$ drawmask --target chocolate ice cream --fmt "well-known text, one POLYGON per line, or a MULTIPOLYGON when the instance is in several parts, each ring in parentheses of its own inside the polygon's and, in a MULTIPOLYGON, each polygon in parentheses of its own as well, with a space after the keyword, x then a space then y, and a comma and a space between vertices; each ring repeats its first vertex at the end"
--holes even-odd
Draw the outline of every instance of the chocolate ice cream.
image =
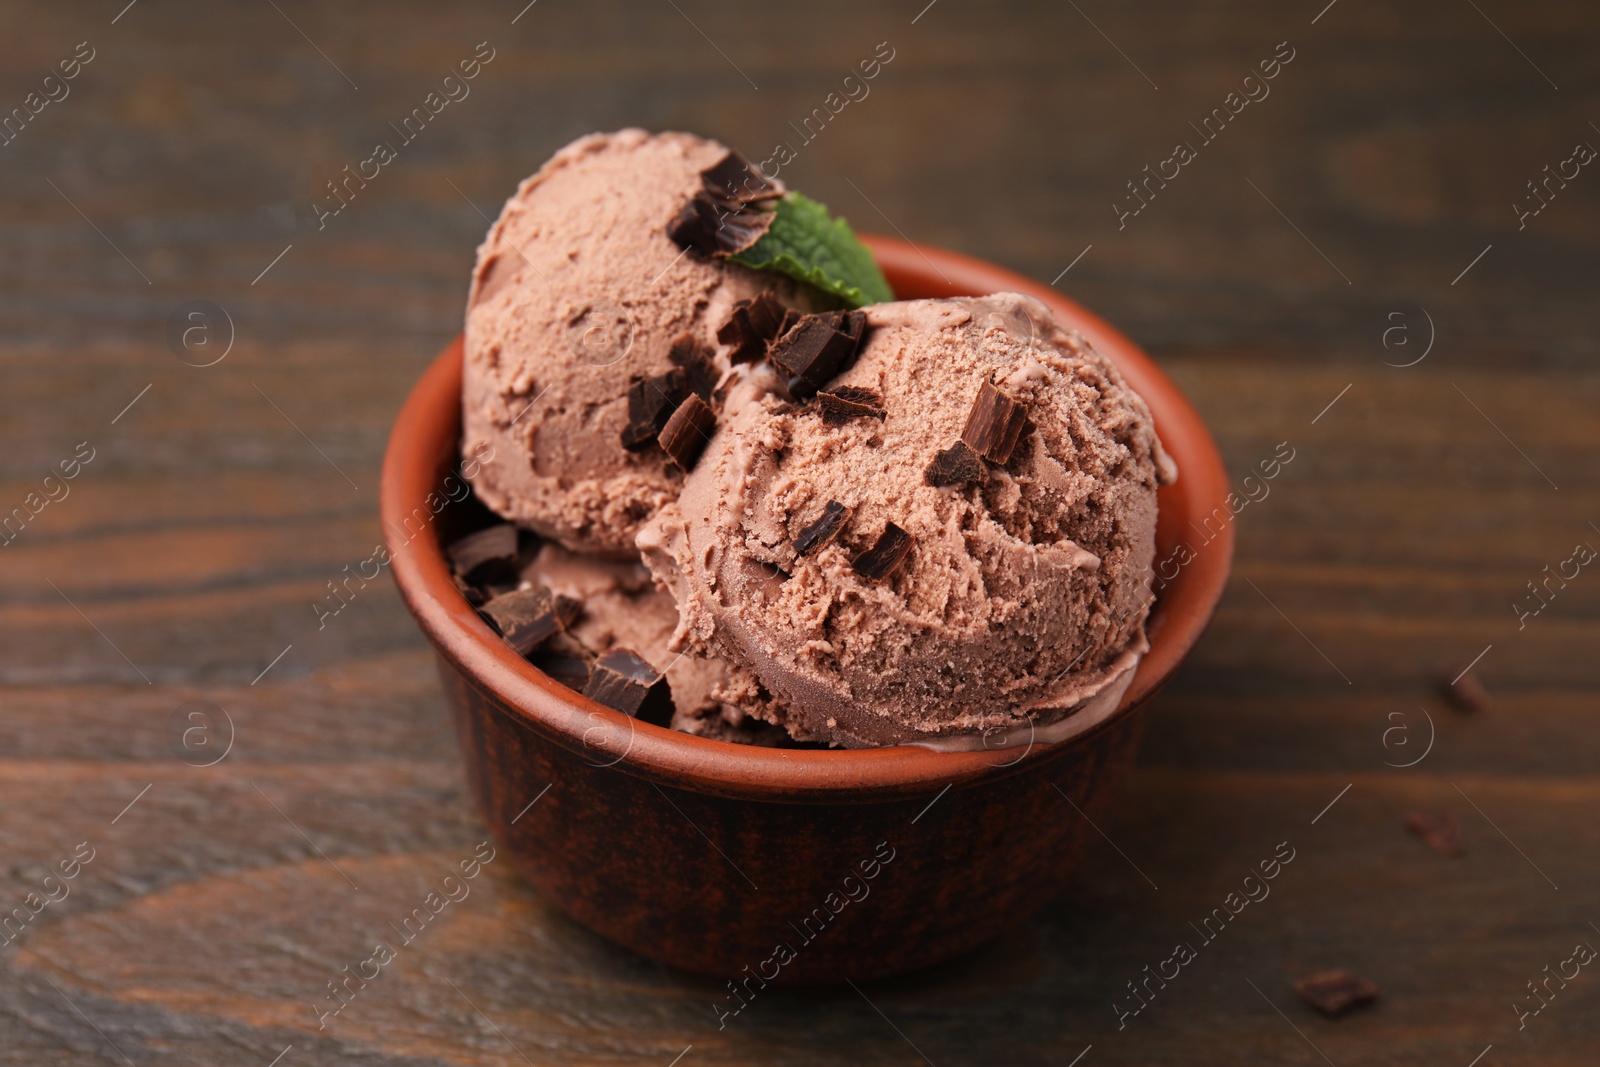
MULTIPOLYGON (((668 419, 691 393, 706 397, 744 343, 740 335, 716 336, 738 303, 769 293, 765 303, 779 318, 786 307, 808 310, 833 305, 822 293, 778 273, 757 270, 683 246, 668 229, 689 204, 708 204, 706 171, 739 188, 747 184, 767 199, 784 193, 781 183, 765 181, 719 143, 684 134, 630 130, 584 137, 563 149, 519 187, 479 249, 468 303, 463 379, 464 453, 478 459, 472 482, 477 495, 493 510, 572 549, 633 558, 637 529, 678 492, 684 463, 656 443, 668 419)), ((680 240, 724 233, 714 209, 706 226, 679 232, 680 240)), ((700 442, 706 423, 684 427, 683 443, 700 442)), ((736 214, 759 230, 766 216, 754 210, 736 214)))
MULTIPOLYGON (((974 748, 1014 733, 1049 741, 1076 733, 1113 710, 1144 651, 1158 484, 1177 475, 1156 437, 1148 409, 1108 360, 1058 325, 1040 302, 1012 293, 983 298, 890 303, 866 308, 859 354, 799 337, 804 321, 773 344, 769 359, 734 385, 729 415, 686 481, 678 500, 663 507, 637 538, 651 571, 674 593, 681 616, 675 646, 745 666, 772 697, 745 709, 803 738, 854 747, 912 742, 974 748), (844 367, 834 378, 797 374, 818 351, 844 367)), ((849 335, 852 325, 836 318, 821 336, 849 335)))

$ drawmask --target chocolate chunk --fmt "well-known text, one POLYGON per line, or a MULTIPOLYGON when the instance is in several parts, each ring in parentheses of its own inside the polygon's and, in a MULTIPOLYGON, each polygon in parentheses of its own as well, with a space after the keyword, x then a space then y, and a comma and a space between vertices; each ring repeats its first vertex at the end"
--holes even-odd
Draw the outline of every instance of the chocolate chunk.
POLYGON ((806 379, 796 376, 789 376, 785 378, 781 392, 787 399, 794 403, 803 403, 815 398, 818 392, 818 387, 806 379))
POLYGON ((868 389, 848 386, 841 386, 818 394, 822 419, 826 424, 839 425, 858 417, 869 417, 884 420, 886 415, 882 399, 876 392, 868 389))
POLYGON ((1372 1002, 1379 996, 1379 990, 1374 984, 1346 970, 1332 970, 1318 973, 1294 982, 1294 990, 1308 1004, 1330 1018, 1337 1017, 1358 1006, 1372 1002))
POLYGON ((667 234, 681 248, 694 250, 708 256, 728 256, 747 250, 763 236, 772 223, 774 213, 734 207, 717 202, 702 192, 691 198, 668 225, 667 234))
POLYGON ((726 203, 745 204, 781 198, 786 193, 783 186, 766 178, 764 174, 737 151, 731 149, 721 160, 701 172, 702 189, 712 198, 726 203))
POLYGON ((513 649, 525 657, 548 638, 563 630, 575 620, 582 606, 568 597, 553 595, 547 588, 536 586, 528 589, 519 589, 496 596, 485 603, 480 610, 513 649))
POLYGON ((691 393, 673 412, 658 436, 658 442, 671 458, 686 472, 692 469, 708 442, 716 424, 716 417, 710 406, 696 394, 691 393))
POLYGON ((689 390, 687 373, 681 369, 674 369, 664 374, 646 378, 635 377, 629 386, 628 397, 629 420, 621 435, 622 446, 629 451, 641 451, 654 442, 667 423, 672 413, 682 403, 689 390))
POLYGON ((986 481, 988 472, 980 457, 963 441, 958 441, 949 448, 937 452, 925 471, 925 479, 929 485, 937 487, 957 486, 986 481))
POLYGON ((797 322, 774 341, 769 350, 769 359, 790 375, 804 379, 819 389, 849 365, 854 360, 865 330, 865 314, 853 311, 800 316, 797 322))
POLYGON ((724 158, 701 172, 701 187, 667 227, 668 236, 682 248, 696 250, 706 255, 726 256, 745 251, 763 236, 774 218, 769 203, 785 194, 783 186, 767 179, 739 153, 730 151, 724 158))
POLYGON ((772 291, 765 291, 754 298, 740 301, 734 305, 729 318, 718 330, 717 337, 720 342, 734 346, 729 358, 733 363, 754 362, 764 357, 768 343, 777 336, 789 310, 784 308, 772 291))
POLYGON ((669 360, 683 372, 687 390, 709 401, 720 376, 713 362, 711 350, 689 333, 683 333, 674 341, 669 351, 669 360))
POLYGON ((985 382, 973 405, 961 438, 974 452, 993 463, 1002 465, 1008 461, 1020 437, 1026 421, 1026 410, 1022 404, 998 390, 992 383, 985 382))
POLYGON ((793 546, 798 555, 806 555, 835 538, 851 516, 853 510, 834 500, 829 500, 818 518, 804 527, 794 539, 793 546))
POLYGON ((451 543, 446 550, 455 574, 465 581, 482 583, 486 579, 511 574, 517 557, 517 529, 510 523, 501 523, 462 537, 451 543))
POLYGON ((1436 680, 1440 694, 1444 700, 1457 710, 1470 713, 1486 711, 1490 704, 1490 695, 1476 675, 1469 670, 1464 673, 1447 670, 1438 673, 1436 680))
POLYGON ((872 581, 883 581, 901 566, 909 553, 913 543, 910 535, 892 522, 888 522, 876 543, 854 561, 853 566, 857 574, 872 581))
POLYGON ((467 582, 458 575, 452 575, 453 581, 458 591, 468 603, 474 607, 480 606, 489 598, 484 590, 467 582))
POLYGON ((672 707, 669 687, 664 675, 630 649, 615 648, 597 657, 591 669, 589 679, 583 690, 586 697, 625 714, 662 727, 670 726, 672 707))
POLYGON ((1453 857, 1461 856, 1465 851, 1458 821, 1453 816, 1446 814, 1437 814, 1421 811, 1412 811, 1406 816, 1405 823, 1407 829, 1418 837, 1434 851, 1444 856, 1453 857))

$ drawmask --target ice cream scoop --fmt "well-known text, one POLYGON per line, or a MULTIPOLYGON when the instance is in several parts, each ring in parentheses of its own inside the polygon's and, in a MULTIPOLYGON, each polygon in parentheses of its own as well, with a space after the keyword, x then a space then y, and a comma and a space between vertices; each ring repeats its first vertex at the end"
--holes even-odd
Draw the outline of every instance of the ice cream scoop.
MULTIPOLYGON (((768 291, 779 315, 788 307, 812 311, 824 298, 815 290, 776 273, 752 269, 675 241, 668 231, 695 204, 706 210, 698 230, 678 222, 678 230, 716 239, 735 232, 716 197, 707 198, 708 174, 755 187, 762 198, 783 194, 783 186, 746 173, 744 161, 717 142, 680 133, 651 134, 634 129, 585 137, 567 146, 521 184, 478 250, 466 317, 463 381, 463 448, 475 493, 495 512, 573 549, 629 558, 640 526, 677 495, 688 453, 668 454, 655 438, 690 392, 706 396, 745 339, 717 339, 738 304, 768 291)), ((691 420, 676 443, 696 445, 710 424, 691 420)), ((727 216, 766 221, 759 211, 727 216)))
POLYGON ((1079 731, 1116 705, 1144 649, 1159 484, 1177 476, 1155 433, 1149 410, 1108 359, 1058 326, 1042 303, 1013 293, 988 297, 891 303, 867 307, 859 349, 833 377, 819 383, 793 373, 834 342, 821 325, 810 331, 824 340, 805 345, 800 322, 732 386, 727 417, 673 502, 665 505, 638 535, 646 564, 674 596, 681 616, 674 645, 749 669, 769 698, 747 709, 802 738, 853 747, 911 742, 965 748, 1020 731, 1049 740, 1079 731))

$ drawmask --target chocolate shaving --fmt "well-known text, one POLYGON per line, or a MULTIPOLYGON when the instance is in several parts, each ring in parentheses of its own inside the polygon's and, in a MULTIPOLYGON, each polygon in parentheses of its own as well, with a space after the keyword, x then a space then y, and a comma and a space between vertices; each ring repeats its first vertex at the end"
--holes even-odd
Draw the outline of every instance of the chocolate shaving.
POLYGON ((549 638, 562 631, 575 620, 582 606, 571 598, 555 595, 544 587, 536 586, 528 589, 519 589, 496 596, 481 606, 480 613, 488 619, 511 647, 524 657, 549 638))
POLYGON ((517 557, 518 541, 516 527, 508 523, 500 523, 459 538, 448 546, 446 551, 456 575, 465 581, 472 582, 510 573, 517 557))
POLYGON ((701 187, 667 226, 668 236, 682 248, 695 250, 709 256, 728 256, 747 250, 765 234, 774 217, 769 202, 785 194, 782 185, 768 180, 740 154, 730 151, 724 158, 701 172, 701 187))
POLYGON ((910 551, 913 542, 911 536, 893 522, 888 522, 876 543, 853 562, 855 572, 871 581, 882 581, 891 575, 902 565, 910 551))
POLYGON ((669 351, 669 360, 682 371, 688 391, 692 392, 708 402, 720 377, 712 358, 713 352, 692 334, 685 332, 674 341, 669 351))
POLYGON ((691 393, 673 412, 658 436, 658 442, 671 458, 686 472, 692 469, 705 447, 716 424, 716 417, 711 407, 699 395, 691 393))
POLYGON ((793 546, 798 556, 806 555, 834 539, 850 518, 853 510, 834 500, 829 500, 818 518, 804 527, 794 539, 793 546))
POLYGON ((1438 854, 1449 857, 1460 857, 1465 851, 1458 821, 1453 816, 1446 814, 1436 814, 1418 810, 1408 813, 1405 820, 1406 828, 1421 839, 1426 845, 1438 854))
POLYGON ((887 418, 882 399, 875 391, 858 387, 840 386, 818 394, 821 414, 824 424, 839 425, 858 417, 870 417, 882 420, 887 418))
POLYGON ((966 442, 958 440, 954 445, 937 453, 926 469, 925 478, 928 484, 935 487, 960 486, 987 480, 988 471, 981 459, 966 442))
POLYGON ((555 681, 581 693, 590 678, 590 664, 594 657, 568 633, 554 635, 524 658, 555 681))
POLYGON ((782 198, 785 193, 783 186, 766 178, 764 174, 737 151, 730 149, 721 160, 701 172, 702 187, 709 196, 726 203, 747 204, 782 198))
POLYGON ((1317 973, 1294 982, 1294 990, 1308 1004, 1330 1018, 1338 1017, 1358 1006, 1372 1002, 1379 996, 1379 990, 1373 983, 1345 969, 1317 973))
POLYGON ((820 388, 844 369, 854 360, 865 330, 865 314, 859 311, 801 315, 795 324, 777 338, 769 348, 768 357, 777 366, 792 376, 803 379, 813 387, 820 388))
POLYGON ((1020 437, 1027 419, 1025 406, 1003 393, 991 383, 984 382, 971 410, 961 438, 974 452, 993 463, 1003 465, 1008 461, 1020 437))
POLYGON ((663 430, 674 410, 682 403, 689 390, 687 374, 683 369, 674 369, 664 374, 646 378, 635 377, 629 386, 628 395, 629 420, 621 435, 622 446, 629 451, 640 451, 649 447, 663 430))
POLYGON ((773 292, 765 291, 754 298, 740 301, 734 305, 729 318, 717 331, 717 340, 733 347, 729 357, 732 363, 754 362, 764 357, 768 343, 777 336, 791 309, 784 309, 773 292))
POLYGON ((633 651, 623 648, 615 648, 597 657, 582 694, 597 702, 635 718, 663 727, 669 727, 673 710, 669 686, 664 675, 633 651))
POLYGON ((1486 711, 1490 704, 1490 695, 1476 675, 1470 669, 1464 673, 1448 670, 1439 672, 1436 678, 1439 692, 1443 699, 1458 711, 1473 713, 1486 711))

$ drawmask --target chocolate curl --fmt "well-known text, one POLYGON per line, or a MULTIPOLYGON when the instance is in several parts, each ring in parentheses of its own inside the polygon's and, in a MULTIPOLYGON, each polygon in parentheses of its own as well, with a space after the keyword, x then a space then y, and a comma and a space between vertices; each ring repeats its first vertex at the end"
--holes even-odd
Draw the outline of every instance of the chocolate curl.
POLYGON ((785 194, 782 184, 768 180, 740 154, 731 150, 721 160, 701 172, 701 187, 667 226, 668 236, 682 248, 695 250, 707 256, 729 256, 747 250, 765 234, 774 219, 769 203, 785 194))
POLYGON ((871 581, 880 582, 891 576, 904 562, 914 542, 909 534, 892 522, 888 522, 876 543, 854 561, 853 567, 857 574, 871 581))
POLYGON ((835 500, 829 500, 825 505, 823 513, 815 520, 804 527, 794 539, 793 546, 797 555, 803 556, 809 554, 834 539, 849 520, 853 510, 835 500))
POLYGON ((925 471, 925 481, 934 487, 959 486, 986 481, 988 472, 980 457, 963 441, 958 441, 949 448, 938 452, 925 471))
POLYGON ((839 425, 859 417, 867 417, 885 420, 886 414, 882 399, 876 392, 862 387, 841 386, 830 390, 820 392, 817 397, 824 424, 839 425))
POLYGON ((622 447, 629 451, 642 451, 655 442, 674 411, 682 402, 688 393, 688 377, 683 369, 674 369, 664 374, 646 378, 636 378, 631 382, 628 393, 629 420, 621 435, 622 447))
POLYGON ((786 319, 786 311, 772 291, 765 291, 754 298, 740 301, 734 305, 729 318, 717 331, 717 340, 731 346, 730 361, 734 363, 753 362, 764 357, 768 343, 778 336, 786 319))
POLYGON ((993 464, 1002 465, 1008 461, 1019 439, 1026 422, 1026 409, 1021 403, 1001 392, 992 383, 984 382, 971 410, 961 438, 976 453, 993 464))
POLYGON ((716 424, 715 414, 709 405, 696 394, 691 393, 675 410, 658 436, 658 442, 671 458, 686 472, 692 469, 707 444, 716 424))
POLYGON ((516 561, 518 546, 516 527, 508 523, 501 523, 464 536, 451 543, 446 550, 455 574, 465 582, 476 582, 509 572, 516 561))

